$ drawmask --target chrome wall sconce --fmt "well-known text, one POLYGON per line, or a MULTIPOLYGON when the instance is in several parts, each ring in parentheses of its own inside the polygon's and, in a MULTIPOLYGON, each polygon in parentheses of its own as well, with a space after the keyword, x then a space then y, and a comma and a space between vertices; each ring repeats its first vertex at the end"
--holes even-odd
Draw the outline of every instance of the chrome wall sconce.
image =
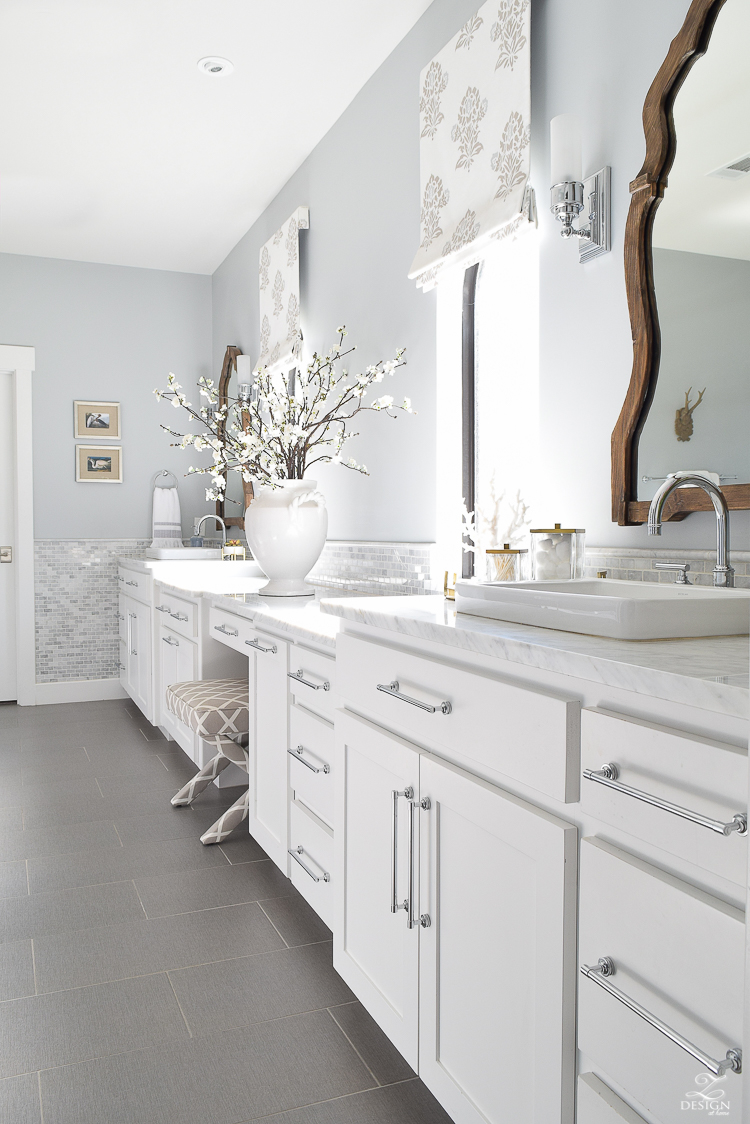
POLYGON ((253 399, 252 394, 252 364, 250 355, 237 355, 235 360, 238 380, 238 388, 237 393, 238 401, 242 406, 246 406, 250 405, 253 399))
POLYGON ((561 236, 566 239, 579 238, 579 261, 583 263, 610 251, 610 192, 611 170, 608 165, 586 179, 582 178, 582 146, 580 121, 573 114, 561 114, 550 121, 551 160, 551 211, 562 223, 561 236), (573 223, 588 205, 588 225, 575 228, 573 223))

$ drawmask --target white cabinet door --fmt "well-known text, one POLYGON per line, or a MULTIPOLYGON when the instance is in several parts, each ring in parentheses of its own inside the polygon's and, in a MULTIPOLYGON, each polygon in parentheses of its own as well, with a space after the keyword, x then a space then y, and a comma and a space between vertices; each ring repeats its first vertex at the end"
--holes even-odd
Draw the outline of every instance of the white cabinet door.
POLYGON ((207 763, 199 758, 199 751, 202 744, 191 729, 179 722, 175 715, 166 706, 166 689, 171 684, 196 680, 197 676, 197 645, 163 626, 160 630, 159 651, 159 677, 161 698, 159 700, 157 717, 160 723, 199 767, 207 763))
MULTIPOLYGON (((334 857, 334 966, 412 1067, 417 1067, 419 992, 419 926, 408 928, 408 912, 401 907, 409 894, 409 857, 412 861, 412 883, 418 872, 418 831, 410 832, 410 798, 393 795, 412 789, 415 802, 419 797, 419 753, 407 743, 364 720, 339 712, 336 718, 335 818, 334 857), (392 912, 394 897, 398 909, 392 912)), ((418 900, 410 902, 413 916, 418 914, 418 900)))
POLYGON ((575 932, 577 828, 427 753, 420 761, 421 799, 430 801, 429 810, 421 812, 421 856, 420 911, 429 925, 420 929, 420 1031, 419 1074, 457 1124, 572 1124, 574 1109, 576 936, 575 932))
MULTIPOLYGON (((256 643, 246 649, 254 652, 255 702, 255 750, 250 755, 250 784, 249 832, 283 871, 288 874, 288 769, 287 765, 289 692, 288 687, 288 643, 255 631, 252 638, 256 643)), ((253 670, 251 660, 250 691, 253 685, 253 670)))
POLYGON ((151 721, 153 717, 151 607, 132 600, 133 623, 131 629, 131 639, 134 656, 132 683, 135 689, 134 700, 149 721, 151 721))

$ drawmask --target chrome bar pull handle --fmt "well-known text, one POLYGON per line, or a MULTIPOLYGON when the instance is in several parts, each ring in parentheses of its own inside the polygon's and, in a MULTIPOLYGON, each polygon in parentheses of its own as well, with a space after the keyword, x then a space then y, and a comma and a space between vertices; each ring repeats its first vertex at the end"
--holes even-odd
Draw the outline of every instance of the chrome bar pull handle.
POLYGON ((407 928, 412 929, 419 926, 419 917, 414 917, 415 900, 416 896, 415 889, 415 878, 414 861, 415 857, 414 836, 417 819, 418 802, 413 799, 409 799, 409 837, 408 860, 408 901, 407 928))
POLYGON ((377 690, 421 709, 429 713, 436 713, 438 708, 443 715, 449 715, 452 711, 452 707, 450 701, 442 701, 438 707, 421 701, 400 692, 398 681, 393 681, 389 684, 376 684, 377 690))
POLYGON ((275 654, 277 653, 277 646, 273 644, 269 646, 262 646, 257 637, 250 640, 245 640, 246 645, 253 647, 261 652, 275 654))
POLYGON ((179 641, 172 637, 168 636, 162 636, 162 641, 171 646, 179 646, 179 641))
POLYGON ((168 606, 160 605, 155 607, 157 611, 171 615, 171 611, 168 606))
POLYGON ((294 759, 299 761, 310 770, 317 774, 321 773, 330 774, 330 765, 324 764, 319 767, 314 765, 303 757, 303 746, 299 745, 294 749, 288 749, 288 754, 294 759))
POLYGON ((587 780, 603 785, 630 797, 653 806, 722 835, 728 836, 735 832, 741 836, 746 836, 748 828, 747 813, 736 813, 730 822, 725 822, 708 817, 622 783, 618 779, 620 770, 614 762, 604 764, 599 770, 583 770, 583 777, 587 780))
POLYGON ((170 616, 174 619, 181 622, 187 622, 189 617, 185 614, 180 614, 179 612, 175 613, 170 612, 170 616))
POLYGON ((728 1048, 725 1058, 719 1061, 710 1056, 610 982, 610 977, 615 974, 616 968, 612 958, 605 956, 599 958, 597 965, 593 966, 582 965, 580 971, 587 978, 591 980, 700 1063, 715 1076, 722 1076, 729 1070, 739 1074, 742 1070, 742 1052, 740 1048, 728 1048))
POLYGON ((330 689, 330 682, 326 680, 319 684, 314 683, 311 681, 304 678, 303 669, 299 669, 295 672, 289 672, 287 676, 298 682, 316 691, 320 690, 329 691, 330 689))
POLYGON ((136 587, 137 588, 139 583, 136 581, 126 581, 125 584, 132 587, 136 587))
POLYGON ((316 875, 314 871, 299 857, 305 853, 303 848, 300 844, 297 848, 288 850, 289 854, 316 883, 322 882, 330 882, 330 874, 324 871, 321 876, 316 875))
POLYGON ((408 913, 410 906, 409 900, 398 903, 397 877, 398 855, 398 801, 401 796, 412 801, 414 792, 413 788, 410 786, 401 791, 392 790, 392 825, 391 848, 391 913, 394 914, 403 909, 408 913))
MULTIPOLYGON (((226 625, 222 624, 223 625, 214 625, 214 630, 218 631, 223 634, 228 636, 237 637, 239 634, 238 630, 233 630, 229 629, 226 625)), ((183 619, 187 620, 187 616, 183 619)))

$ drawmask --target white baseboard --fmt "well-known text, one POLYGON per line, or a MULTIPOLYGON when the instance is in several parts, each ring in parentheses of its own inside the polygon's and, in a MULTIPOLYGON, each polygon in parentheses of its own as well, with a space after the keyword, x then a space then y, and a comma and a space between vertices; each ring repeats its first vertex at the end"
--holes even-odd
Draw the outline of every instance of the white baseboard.
POLYGON ((120 683, 120 679, 102 679, 98 680, 86 680, 37 683, 35 687, 35 704, 40 705, 109 700, 129 697, 120 683))

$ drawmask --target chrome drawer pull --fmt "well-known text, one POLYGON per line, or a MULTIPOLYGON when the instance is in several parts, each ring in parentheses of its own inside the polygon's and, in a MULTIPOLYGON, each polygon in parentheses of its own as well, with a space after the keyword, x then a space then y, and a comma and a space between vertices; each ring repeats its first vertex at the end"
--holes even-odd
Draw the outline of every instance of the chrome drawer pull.
POLYGON ((299 669, 295 672, 289 672, 287 676, 298 682, 316 691, 320 690, 329 691, 330 689, 330 682, 326 680, 320 684, 316 684, 308 680, 303 677, 303 669, 299 669))
MULTIPOLYGON (((238 637, 239 633, 238 630, 232 630, 228 628, 223 624, 221 625, 215 625, 214 629, 219 632, 229 636, 238 637)), ((187 617, 184 619, 187 620, 187 617)))
POLYGON ((303 848, 300 844, 296 849, 289 849, 288 853, 317 884, 321 881, 330 882, 330 874, 324 871, 322 876, 316 875, 302 860, 300 856, 305 853, 303 848))
POLYGON ((118 611, 117 618, 118 616, 118 620, 123 621, 125 620, 125 617, 122 613, 121 615, 118 611))
POLYGON ((171 646, 179 646, 179 641, 175 639, 168 636, 162 636, 163 643, 164 642, 171 646))
POLYGON ((327 763, 321 767, 317 767, 305 759, 302 755, 303 749, 303 745, 299 745, 294 749, 288 749, 288 754, 300 762, 316 774, 323 772, 325 774, 330 774, 330 767, 327 763))
POLYGON ((619 769, 615 763, 607 763, 599 770, 583 770, 583 778, 598 783, 648 804, 676 815, 681 818, 705 827, 717 833, 728 836, 735 832, 741 836, 747 835, 747 814, 738 812, 728 823, 710 818, 622 783, 618 781, 619 769))
POLYGON ((126 665, 119 663, 119 666, 120 670, 126 670, 126 665))
POLYGON ((614 985, 609 980, 616 970, 613 960, 607 956, 599 958, 597 966, 581 966, 581 973, 602 988, 655 1029, 664 1035, 671 1041, 698 1061, 715 1076, 722 1076, 728 1069, 739 1074, 742 1070, 742 1052, 740 1048, 731 1048, 727 1050, 726 1057, 720 1061, 715 1060, 614 985))
POLYGON ((118 574, 118 579, 120 582, 124 582, 125 580, 123 576, 119 575, 118 574))
MULTIPOLYGON (((399 691, 399 681, 392 681, 389 685, 377 684, 377 690, 408 703, 430 713, 436 713, 437 707, 413 698, 404 694, 399 691)), ((439 706, 440 712, 445 715, 449 715, 452 711, 452 706, 450 702, 446 701, 442 701, 439 706)))
POLYGON ((391 913, 394 914, 403 909, 409 917, 410 902, 408 898, 400 903, 398 902, 397 879, 398 853, 398 801, 401 796, 412 802, 414 793, 413 787, 409 786, 402 791, 392 790, 392 825, 391 848, 391 913))
POLYGON ((139 583, 136 581, 126 581, 126 585, 137 588, 139 583))
POLYGON ((170 610, 170 616, 174 619, 181 622, 188 622, 188 616, 184 614, 177 613, 173 613, 172 614, 170 610))
POLYGON ((168 606, 160 605, 161 606, 156 606, 156 610, 163 613, 167 613, 171 615, 171 611, 168 606))
POLYGON ((258 637, 251 640, 245 640, 245 644, 265 653, 277 654, 277 647, 275 644, 268 646, 264 646, 258 641, 258 637))

